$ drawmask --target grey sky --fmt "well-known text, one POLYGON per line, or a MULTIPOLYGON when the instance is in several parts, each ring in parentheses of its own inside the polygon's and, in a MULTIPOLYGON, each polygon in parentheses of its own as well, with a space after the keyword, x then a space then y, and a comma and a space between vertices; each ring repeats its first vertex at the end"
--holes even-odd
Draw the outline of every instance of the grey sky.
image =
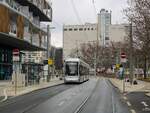
MULTIPOLYGON (((52 1, 53 13, 53 19, 52 26, 54 26, 57 28, 53 30, 52 31, 52 44, 58 46, 56 47, 61 47, 62 45, 62 25, 65 24, 83 24, 87 22, 90 23, 95 23, 97 20, 97 16, 95 12, 95 10, 93 4, 92 5, 93 0, 50 0, 52 1), (78 19, 73 7, 73 6, 71 1, 73 1, 75 9, 77 9, 76 11, 78 14, 80 19, 78 19), (81 21, 78 20, 82 19, 81 20, 81 21)), ((126 21, 122 18, 124 17, 122 10, 127 6, 127 0, 94 0, 95 2, 96 9, 97 13, 99 12, 101 8, 106 8, 104 9, 111 10, 112 12, 112 23, 123 23, 126 21)))

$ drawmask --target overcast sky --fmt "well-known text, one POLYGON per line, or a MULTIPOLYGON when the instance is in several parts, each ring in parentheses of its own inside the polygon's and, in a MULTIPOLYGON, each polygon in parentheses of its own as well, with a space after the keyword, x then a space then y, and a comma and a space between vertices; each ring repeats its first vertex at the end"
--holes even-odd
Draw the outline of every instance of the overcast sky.
POLYGON ((62 47, 62 25, 65 24, 72 24, 70 25, 79 24, 83 24, 87 22, 90 23, 96 23, 97 21, 97 17, 96 12, 99 13, 100 9, 104 8, 112 11, 112 23, 123 23, 126 21, 122 18, 124 18, 123 11, 124 8, 127 7, 127 0, 52 0, 53 16, 52 27, 55 27, 55 29, 51 30, 52 32, 52 44, 58 47, 62 47), (93 2, 94 1, 94 2, 96 9, 96 11, 94 7, 93 2))

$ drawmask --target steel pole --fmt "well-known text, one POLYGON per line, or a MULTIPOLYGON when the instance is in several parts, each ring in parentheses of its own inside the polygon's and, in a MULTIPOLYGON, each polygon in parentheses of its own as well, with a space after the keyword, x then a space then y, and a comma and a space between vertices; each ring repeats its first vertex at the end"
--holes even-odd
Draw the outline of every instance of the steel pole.
POLYGON ((130 64, 130 82, 132 85, 133 81, 133 75, 134 77, 133 73, 134 75, 133 70, 133 43, 132 30, 132 23, 131 21, 130 28, 130 60, 129 58, 130 64))
MULTIPOLYGON (((50 55, 50 50, 49 52, 50 46, 50 37, 51 39, 50 34, 50 27, 51 26, 47 25, 47 61, 49 59, 50 55)), ((51 81, 50 80, 50 68, 48 64, 48 69, 47 82, 51 81)))

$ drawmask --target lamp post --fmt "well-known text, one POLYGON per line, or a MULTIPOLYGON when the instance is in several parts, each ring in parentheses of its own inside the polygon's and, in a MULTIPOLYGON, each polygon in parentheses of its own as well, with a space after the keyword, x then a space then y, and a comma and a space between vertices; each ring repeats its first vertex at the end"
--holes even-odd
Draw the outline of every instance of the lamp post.
MULTIPOLYGON (((42 27, 43 29, 47 29, 47 62, 50 57, 50 53, 51 43, 51 33, 50 29, 55 29, 55 27, 50 27, 49 23, 47 26, 48 27, 42 27)), ((51 81, 50 80, 50 66, 48 64, 48 68, 47 72, 48 70, 47 75, 48 73, 47 78, 47 82, 51 81)))
POLYGON ((130 28, 130 43, 129 41, 130 47, 130 60, 129 58, 130 64, 130 82, 132 85, 134 76, 133 73, 134 75, 133 70, 134 70, 133 67, 133 43, 132 30, 132 21, 131 19, 130 28))
MULTIPOLYGON (((129 74, 130 72, 129 76, 130 82, 132 84, 134 80, 134 65, 133 52, 134 51, 133 48, 133 27, 136 27, 134 26, 133 25, 133 18, 130 18, 131 22, 130 21, 130 25, 124 27, 127 27, 129 30, 129 49, 130 47, 129 53, 130 51, 129 60, 129 74)), ((125 19, 125 18, 124 17, 124 19, 125 19)))

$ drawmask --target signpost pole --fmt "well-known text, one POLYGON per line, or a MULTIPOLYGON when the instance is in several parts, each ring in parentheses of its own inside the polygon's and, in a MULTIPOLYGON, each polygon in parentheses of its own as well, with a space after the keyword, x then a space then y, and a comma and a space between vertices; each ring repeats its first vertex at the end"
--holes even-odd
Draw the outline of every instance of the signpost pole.
POLYGON ((125 93, 125 63, 127 62, 126 55, 123 51, 121 54, 121 61, 123 70, 122 74, 123 80, 123 93, 125 93))

